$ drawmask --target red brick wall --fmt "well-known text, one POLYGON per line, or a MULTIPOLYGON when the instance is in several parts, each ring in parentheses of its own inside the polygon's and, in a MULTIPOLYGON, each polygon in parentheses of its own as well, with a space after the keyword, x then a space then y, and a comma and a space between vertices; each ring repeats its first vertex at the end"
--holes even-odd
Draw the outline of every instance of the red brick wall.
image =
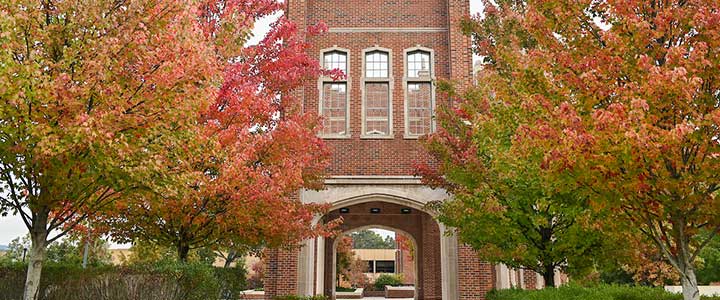
POLYGON ((538 280, 537 273, 534 272, 529 270, 524 270, 523 273, 523 284, 524 289, 531 290, 533 290, 537 289, 537 282, 538 280))
POLYGON ((468 245, 460 244, 458 251, 458 278, 459 300, 473 300, 484 299, 487 292, 494 288, 495 284, 495 279, 494 266, 488 263, 482 262, 478 259, 477 253, 468 245))
POLYGON ((270 249, 266 250, 267 259, 266 274, 264 280, 265 299, 270 300, 279 295, 292 295, 297 294, 297 283, 298 257, 299 249, 270 249))
POLYGON ((321 20, 331 27, 447 27, 447 5, 445 1, 435 0, 406 0, 402 1, 384 0, 347 0, 339 1, 317 0, 308 0, 308 19, 311 24, 321 20))

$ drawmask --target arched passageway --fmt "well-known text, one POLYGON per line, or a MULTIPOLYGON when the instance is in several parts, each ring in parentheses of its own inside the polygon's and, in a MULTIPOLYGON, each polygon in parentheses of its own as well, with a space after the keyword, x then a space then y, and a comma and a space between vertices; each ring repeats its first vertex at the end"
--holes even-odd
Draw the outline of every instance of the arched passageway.
MULTIPOLYGON (((331 211, 322 218, 323 222, 329 222, 338 218, 343 220, 340 230, 345 233, 370 227, 386 229, 399 232, 413 240, 416 246, 415 253, 415 299, 440 299, 442 294, 441 263, 441 233, 438 223, 427 213, 416 208, 395 203, 380 201, 370 201, 339 207, 331 211)), ((324 248, 324 288, 324 295, 335 299, 336 276, 335 267, 335 252, 338 241, 342 235, 326 240, 324 248)))

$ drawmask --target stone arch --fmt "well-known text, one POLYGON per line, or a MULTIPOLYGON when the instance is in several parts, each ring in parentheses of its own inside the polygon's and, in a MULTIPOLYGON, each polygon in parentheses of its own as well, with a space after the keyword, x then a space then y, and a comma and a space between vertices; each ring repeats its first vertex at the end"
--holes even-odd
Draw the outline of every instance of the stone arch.
MULTIPOLYGON (((441 256, 441 242, 442 234, 440 225, 429 213, 424 210, 424 203, 401 197, 383 194, 370 194, 357 197, 353 197, 333 202, 331 211, 322 218, 323 223, 342 217, 344 222, 339 226, 342 233, 369 227, 383 227, 402 232, 413 240, 416 246, 416 299, 441 299, 443 287, 441 256), (378 213, 372 213, 370 209, 379 209, 378 213), (348 210, 341 213, 340 208, 348 210)), ((324 254, 324 294, 328 296, 334 296, 335 264, 335 247, 339 236, 328 238, 322 250, 324 254)))

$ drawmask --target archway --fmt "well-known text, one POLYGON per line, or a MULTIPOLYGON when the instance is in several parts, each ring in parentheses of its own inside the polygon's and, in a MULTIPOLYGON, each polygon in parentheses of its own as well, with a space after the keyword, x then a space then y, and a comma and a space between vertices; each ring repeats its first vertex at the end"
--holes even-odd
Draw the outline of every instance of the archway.
POLYGON ((390 284, 395 286, 391 288, 391 297, 410 299, 411 298, 417 299, 418 273, 417 241, 408 233, 400 229, 379 225, 370 225, 356 228, 340 233, 334 241, 332 258, 336 259, 333 264, 333 290, 337 299, 353 299, 354 295, 346 293, 350 291, 360 291, 355 288, 362 288, 362 295, 368 297, 385 297, 384 284, 390 284), (340 260, 348 272, 340 277, 340 260), (341 296, 342 292, 345 292, 345 297, 341 296), (361 271, 357 268, 365 268, 361 271))
MULTIPOLYGON (((416 248, 415 270, 414 299, 440 299, 442 295, 441 260, 440 254, 441 232, 438 224, 428 213, 411 205, 404 205, 397 201, 374 198, 368 202, 354 201, 344 206, 338 206, 323 217, 323 222, 329 222, 338 218, 342 218, 343 222, 340 228, 341 232, 346 233, 365 228, 377 228, 386 229, 401 233, 411 239, 416 248)), ((335 270, 336 258, 336 248, 341 235, 326 240, 324 248, 324 294, 332 299, 336 299, 336 274, 335 270)))

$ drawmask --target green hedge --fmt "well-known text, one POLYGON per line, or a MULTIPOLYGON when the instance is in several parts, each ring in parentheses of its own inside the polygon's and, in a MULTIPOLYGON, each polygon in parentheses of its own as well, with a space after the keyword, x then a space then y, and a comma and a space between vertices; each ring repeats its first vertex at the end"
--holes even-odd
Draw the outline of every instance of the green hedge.
POLYGON ((384 289, 386 285, 393 286, 398 286, 402 285, 402 278, 398 275, 384 274, 382 275, 381 275, 375 280, 374 285, 377 290, 384 290, 384 289))
MULTIPOLYGON (((554 288, 532 291, 513 289, 491 291, 486 298, 489 300, 682 300, 682 295, 670 293, 665 291, 661 288, 656 288, 636 286, 604 285, 593 287, 583 287, 575 285, 569 285, 558 288, 554 288)), ((702 297, 703 300, 720 300, 720 297, 702 297)))
MULTIPOLYGON (((237 299, 237 295, 244 289, 245 271, 241 268, 220 269, 205 265, 162 262, 162 263, 138 265, 127 267, 115 267, 109 266, 84 269, 74 265, 48 265, 43 268, 40 291, 40 300, 143 300, 147 299, 166 300, 237 299)), ((22 297, 26 266, 21 264, 0 266, 0 300, 18 300, 22 297)))

